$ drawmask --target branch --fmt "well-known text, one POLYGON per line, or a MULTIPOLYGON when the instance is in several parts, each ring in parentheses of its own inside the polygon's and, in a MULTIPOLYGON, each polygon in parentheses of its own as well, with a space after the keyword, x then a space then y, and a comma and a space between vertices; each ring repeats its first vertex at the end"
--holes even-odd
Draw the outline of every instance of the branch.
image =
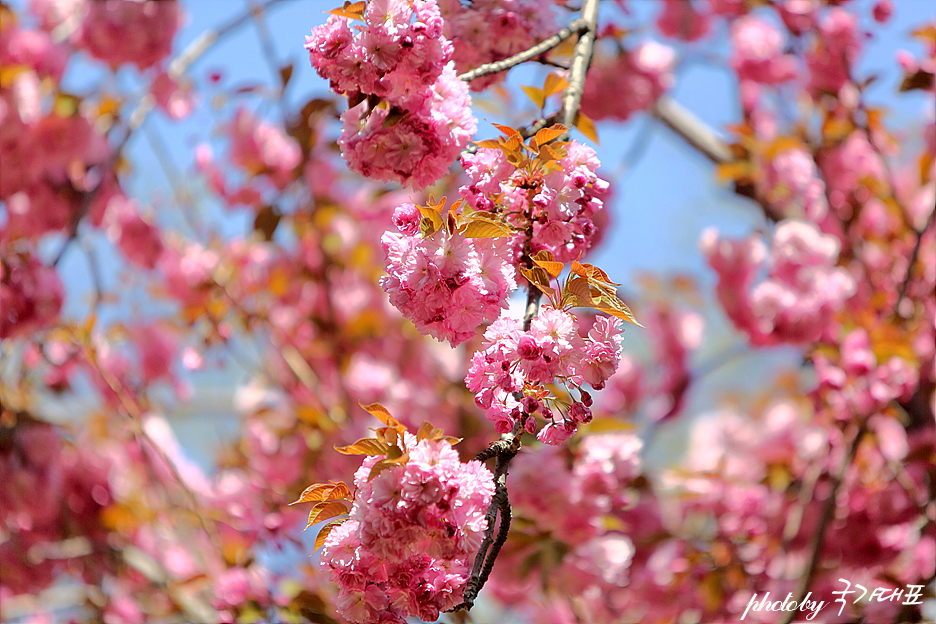
POLYGON ((598 0, 584 0, 580 20, 585 22, 585 28, 576 44, 570 64, 568 79, 569 85, 563 93, 563 124, 570 129, 574 124, 579 111, 586 76, 591 60, 597 32, 598 6, 598 0))
MULTIPOLYGON (((135 130, 140 127, 155 104, 155 100, 151 94, 143 96, 131 114, 127 126, 127 130, 121 141, 111 152, 102 168, 100 181, 95 187, 83 194, 81 204, 69 223, 68 233, 65 240, 56 255, 51 266, 56 267, 71 244, 76 240, 78 228, 81 221, 87 213, 102 187, 109 171, 113 170, 122 152, 135 130)), ((255 9, 251 8, 244 13, 217 29, 206 31, 170 62, 167 73, 175 80, 216 42, 252 17, 255 9)), ((256 9, 262 11, 285 0, 267 0, 256 9)))
POLYGON ((575 20, 552 36, 526 50, 504 59, 482 65, 458 76, 461 81, 469 82, 481 77, 502 72, 522 63, 536 58, 555 48, 564 41, 575 35, 585 32, 589 25, 584 17, 575 20))
MULTIPOLYGON (((808 566, 805 574, 801 577, 793 594, 795 603, 801 603, 805 597, 810 586, 815 577, 826 530, 833 517, 837 501, 837 496, 848 470, 855 458, 860 443, 867 431, 863 422, 858 426, 841 466, 833 479, 831 491, 824 504, 818 525, 815 530, 810 546, 808 566)), ((791 624, 796 617, 797 612, 792 611, 786 613, 778 624, 791 624)))
POLYGON ((905 277, 898 290, 898 297, 894 307, 894 313, 900 315, 899 309, 902 302, 906 295, 907 290, 912 279, 914 266, 917 262, 921 245, 923 233, 934 225, 934 220, 936 220, 936 209, 929 216, 928 220, 921 230, 916 232, 916 240, 909 260, 905 277))
POLYGON ((509 464, 519 451, 521 444, 521 421, 517 420, 511 432, 503 434, 500 439, 478 454, 474 459, 480 461, 485 461, 496 456, 494 476, 495 491, 486 513, 487 526, 484 538, 473 563, 472 571, 463 594, 463 602, 454 607, 449 611, 467 610, 471 609, 478 594, 490 575, 495 561, 508 535, 511 518, 511 512, 506 485, 506 480, 509 464), (500 519, 496 537, 493 532, 499 515, 500 519))
POLYGON ((733 160, 733 155, 727 143, 712 129, 690 111, 668 96, 662 96, 657 101, 652 110, 652 114, 665 125, 714 163, 721 164, 733 160))

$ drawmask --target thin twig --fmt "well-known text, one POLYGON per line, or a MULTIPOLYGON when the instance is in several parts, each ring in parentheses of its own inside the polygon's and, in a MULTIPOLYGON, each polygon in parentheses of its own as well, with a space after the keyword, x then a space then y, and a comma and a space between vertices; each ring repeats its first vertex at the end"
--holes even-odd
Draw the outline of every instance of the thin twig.
POLYGON ((913 275, 913 270, 918 258, 923 234, 934 225, 934 221, 936 221, 936 209, 930 213, 926 223, 922 229, 916 232, 916 240, 913 248, 911 254, 907 268, 906 275, 898 290, 898 297, 894 309, 894 314, 899 314, 899 308, 905 296, 913 275))
MULTIPOLYGON (((818 525, 815 530, 809 551, 808 567, 795 588, 793 601, 798 604, 802 602, 816 574, 826 531, 833 517, 837 502, 837 495, 849 468, 853 463, 860 443, 866 432, 866 427, 863 422, 859 424, 840 467, 833 479, 832 488, 824 504, 818 525)), ((780 620, 779 624, 791 624, 796 617, 796 611, 789 611, 780 620)))
MULTIPOLYGON (((123 150, 133 134, 142 124, 155 105, 155 100, 150 93, 141 98, 128 120, 126 132, 121 140, 111 152, 107 160, 101 167, 100 180, 96 186, 83 194, 81 203, 70 222, 66 238, 52 262, 52 266, 56 267, 70 246, 77 239, 77 233, 81 220, 87 215, 94 200, 102 189, 109 172, 113 170, 123 150)), ((209 49, 213 44, 245 22, 253 15, 253 9, 249 9, 244 13, 217 29, 205 31, 182 52, 169 63, 167 74, 174 79, 182 75, 189 66, 209 49)), ((268 0, 259 6, 261 12, 285 0, 268 0)))
POLYGON ((536 58, 555 48, 564 41, 577 34, 583 33, 589 27, 589 23, 583 18, 575 20, 552 36, 526 50, 504 59, 482 65, 458 76, 461 81, 469 82, 480 77, 502 72, 522 63, 536 58))

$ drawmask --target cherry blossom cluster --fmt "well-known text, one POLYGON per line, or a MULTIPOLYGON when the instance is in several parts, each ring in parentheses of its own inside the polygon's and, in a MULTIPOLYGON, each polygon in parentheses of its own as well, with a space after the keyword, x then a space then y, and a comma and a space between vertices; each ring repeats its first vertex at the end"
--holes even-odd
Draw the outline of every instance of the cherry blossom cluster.
POLYGON ((183 14, 176 0, 97 1, 89 0, 30 0, 30 10, 39 17, 43 29, 50 32, 57 28, 70 33, 69 40, 72 45, 83 49, 96 59, 104 62, 114 69, 124 64, 133 63, 141 70, 154 66, 171 54, 174 35, 182 24, 183 14), (133 37, 127 37, 128 32, 135 33, 133 37))
POLYGON ((518 420, 529 434, 536 431, 536 413, 547 422, 539 431, 536 437, 548 444, 560 444, 573 435, 579 423, 588 423, 592 418, 590 394, 581 387, 586 382, 599 391, 615 371, 621 355, 621 328, 619 319, 599 315, 585 337, 580 334, 576 317, 566 311, 544 306, 539 315, 531 321, 530 330, 524 331, 517 319, 502 318, 490 325, 484 335, 483 349, 473 355, 466 381, 468 389, 475 393, 475 400, 500 433, 510 432, 518 420), (566 403, 550 396, 545 386, 557 381, 578 392, 579 398, 566 403))
POLYGON ((395 209, 393 218, 401 233, 385 233, 381 239, 387 263, 387 275, 381 278, 380 284, 390 297, 390 302, 415 324, 421 333, 432 335, 439 340, 447 340, 454 346, 474 337, 479 326, 495 320, 507 304, 507 297, 516 287, 515 272, 510 262, 511 248, 504 238, 467 238, 459 233, 450 233, 444 228, 430 237, 422 237, 418 231, 421 215, 416 205, 406 203, 395 209))
POLYGON ((461 187, 460 192, 467 202, 477 210, 494 212, 521 232, 531 229, 532 237, 527 241, 525 236, 518 235, 513 238, 515 258, 518 262, 528 241, 530 254, 543 250, 550 251, 559 262, 566 262, 578 258, 596 242, 600 232, 594 221, 602 218, 603 199, 609 188, 609 183, 597 176, 599 161, 593 149, 574 140, 564 145, 565 153, 548 168, 542 167, 538 159, 529 167, 517 167, 509 162, 503 150, 489 147, 479 148, 476 153, 462 156, 462 164, 471 182, 461 187))
POLYGON ((417 443, 415 436, 407 433, 404 437, 410 458, 405 464, 384 469, 375 477, 368 479, 379 457, 368 457, 355 474, 356 495, 348 520, 328 534, 320 559, 340 588, 336 606, 340 614, 354 623, 403 623, 407 617, 418 617, 427 622, 435 621, 441 612, 455 606, 460 600, 469 575, 470 559, 479 548, 486 525, 485 513, 494 491, 493 476, 481 462, 473 461, 463 464, 448 441, 423 439, 417 443))
POLYGON ((339 144, 350 168, 365 176, 385 181, 395 181, 421 188, 433 183, 444 173, 475 131, 476 122, 470 111, 468 88, 458 79, 451 61, 453 46, 443 35, 443 21, 435 0, 377 0, 369 3, 361 14, 338 10, 324 25, 314 28, 306 43, 312 65, 322 77, 330 81, 333 90, 348 97, 351 107, 342 115, 343 129, 339 144), (364 20, 361 28, 352 28, 355 19, 364 20))
MULTIPOLYGON (((453 60, 459 73, 468 71, 482 65, 501 60, 523 51, 553 34, 558 29, 550 3, 539 0, 479 0, 466 5, 456 0, 440 0, 439 5, 444 22, 444 34, 454 45, 453 60)), ((471 82, 471 90, 480 91, 505 78, 503 72, 477 78, 471 82)))
POLYGON ((52 325, 58 318, 65 295, 63 286, 56 271, 52 268, 46 266, 32 253, 28 251, 14 252, 7 243, 0 242, 0 317, 0 338, 8 338, 18 336, 27 336, 52 325))
POLYGON ((672 48, 653 41, 641 43, 633 50, 625 51, 613 56, 603 54, 595 57, 585 82, 581 106, 584 113, 595 120, 612 119, 624 121, 637 112, 649 109, 675 82, 673 74, 676 58, 672 48))
POLYGON ((845 269, 836 266, 840 245, 835 237, 822 233, 811 223, 786 219, 777 225, 773 235, 769 258, 767 248, 759 237, 754 236, 742 241, 721 239, 713 229, 703 235, 702 246, 712 267, 719 275, 716 293, 727 314, 738 328, 747 333, 754 345, 807 344, 819 340, 836 313, 842 310, 846 302, 856 291, 855 281, 845 269), (767 279, 755 284, 755 280, 766 263, 768 272, 767 279))

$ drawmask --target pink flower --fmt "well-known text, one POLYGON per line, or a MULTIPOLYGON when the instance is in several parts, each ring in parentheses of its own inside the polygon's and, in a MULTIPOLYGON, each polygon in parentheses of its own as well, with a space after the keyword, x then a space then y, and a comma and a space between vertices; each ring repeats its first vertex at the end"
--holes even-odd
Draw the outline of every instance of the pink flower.
POLYGON ((80 26, 74 37, 76 44, 84 48, 94 57, 108 64, 113 70, 125 63, 133 63, 141 70, 151 67, 171 54, 173 37, 181 23, 182 15, 177 2, 173 0, 118 1, 106 0, 85 3, 85 13, 80 26), (134 32, 134 37, 126 37, 127 32, 134 32))
POLYGON ((613 119, 624 121, 636 112, 647 110, 673 85, 674 79, 672 72, 675 64, 675 53, 671 48, 649 40, 632 51, 625 51, 614 57, 600 55, 595 58, 587 76, 582 99, 582 111, 594 120, 613 119))
POLYGON ((135 202, 122 196, 115 196, 110 200, 105 218, 109 222, 108 229, 109 238, 116 241, 121 250, 130 261, 146 269, 153 269, 164 251, 164 246, 158 229, 150 222, 142 218, 135 202))
POLYGON ((416 440, 411 434, 404 434, 404 441, 409 453, 408 463, 384 470, 368 481, 369 472, 378 459, 369 456, 355 475, 356 494, 349 520, 331 532, 325 541, 321 560, 339 586, 338 612, 353 622, 403 622, 405 617, 413 616, 432 621, 459 601, 469 574, 469 561, 479 546, 486 524, 485 513, 494 491, 492 474, 478 461, 462 464, 447 441, 416 440))
POLYGON ((294 173, 301 160, 301 152, 295 139, 284 134, 281 129, 267 122, 259 120, 249 112, 241 107, 228 128, 231 139, 231 160, 251 175, 265 175, 279 189, 285 188, 295 177, 294 173))
POLYGON ((9 253, 4 244, 0 272, 0 338, 8 338, 28 335, 52 325, 58 318, 64 299, 64 288, 54 268, 44 266, 31 252, 9 253))
POLYGON ((732 42, 734 51, 730 62, 741 80, 749 80, 764 84, 777 84, 792 79, 795 75, 794 57, 783 54, 784 42, 778 30, 766 22, 754 16, 747 16, 733 22, 731 29, 732 42))
POLYGON ((709 27, 707 15, 697 12, 691 0, 663 0, 663 8, 656 22, 661 33, 668 37, 675 38, 690 42, 700 39, 708 33, 709 27))

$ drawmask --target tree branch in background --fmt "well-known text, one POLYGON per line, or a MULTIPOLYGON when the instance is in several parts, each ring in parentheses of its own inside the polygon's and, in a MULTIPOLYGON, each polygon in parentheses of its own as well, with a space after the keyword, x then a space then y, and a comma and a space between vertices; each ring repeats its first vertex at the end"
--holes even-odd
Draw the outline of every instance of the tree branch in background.
POLYGON ((733 155, 727 143, 712 129, 690 111, 668 96, 664 95, 658 99, 652 110, 652 114, 665 125, 715 164, 721 164, 733 160, 733 155))
MULTIPOLYGON (((850 443, 846 454, 838 471, 834 476, 830 493, 824 503, 818 525, 815 530, 809 549, 809 557, 805 573, 801 577, 793 593, 793 601, 797 604, 802 603, 816 574, 826 531, 835 511, 838 493, 846 475, 855 458, 859 445, 866 432, 866 427, 863 422, 857 426, 850 443)), ((778 624, 791 624, 797 616, 797 611, 786 612, 778 624)))
POLYGON ((481 77, 502 72, 527 61, 535 59, 556 47, 564 41, 577 34, 585 32, 589 25, 583 17, 575 20, 554 35, 548 38, 526 50, 505 59, 482 65, 458 76, 461 81, 469 82, 481 77))

